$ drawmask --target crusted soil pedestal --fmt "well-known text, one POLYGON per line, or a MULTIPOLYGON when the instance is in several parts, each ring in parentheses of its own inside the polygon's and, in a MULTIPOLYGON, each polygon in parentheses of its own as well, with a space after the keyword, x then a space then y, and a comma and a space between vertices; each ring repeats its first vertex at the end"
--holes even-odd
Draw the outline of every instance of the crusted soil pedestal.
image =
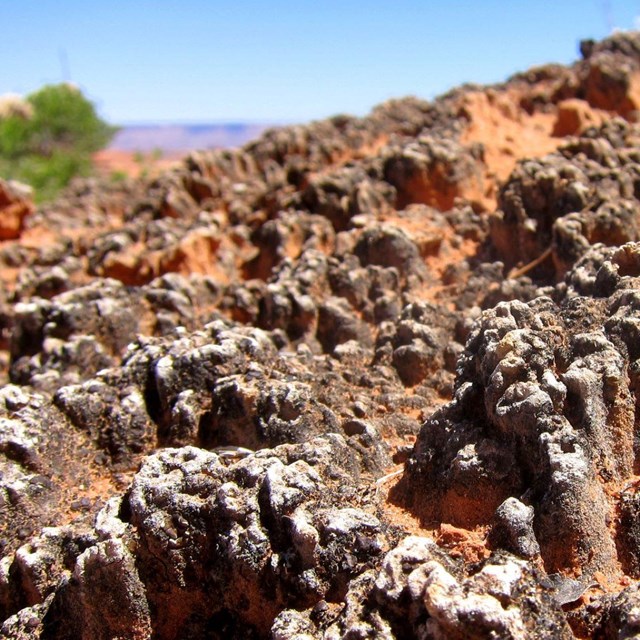
POLYGON ((639 35, 620 33, 600 43, 582 43, 582 59, 569 67, 551 65, 516 75, 500 86, 459 88, 430 103, 411 98, 386 102, 364 118, 341 116, 304 126, 273 129, 240 150, 197 152, 159 174, 112 183, 97 179, 75 182, 57 201, 34 209, 27 188, 0 181, 0 638, 43 640, 253 638, 324 640, 343 638, 631 638, 640 635, 640 472, 638 414, 640 379, 640 51, 639 35))

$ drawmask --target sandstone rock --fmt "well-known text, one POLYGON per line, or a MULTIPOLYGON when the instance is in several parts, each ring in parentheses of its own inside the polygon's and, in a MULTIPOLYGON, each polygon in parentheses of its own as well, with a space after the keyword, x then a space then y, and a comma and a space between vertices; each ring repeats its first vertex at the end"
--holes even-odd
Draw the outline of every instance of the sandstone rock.
MULTIPOLYGON (((635 286, 633 276, 620 281, 609 301, 568 296, 559 308, 543 297, 528 303, 503 303, 486 313, 466 344, 453 402, 430 419, 421 432, 416 449, 407 466, 404 494, 417 510, 423 509, 437 519, 467 526, 490 521, 495 510, 494 541, 525 556, 536 555, 538 543, 546 568, 560 570, 578 560, 587 575, 595 570, 612 571, 622 542, 608 526, 609 497, 607 484, 631 477, 634 455, 632 428, 635 405, 626 371, 627 348, 620 344, 631 337, 619 324, 631 325, 635 311, 616 312, 612 300, 629 297, 628 286, 635 286), (524 497, 536 514, 531 528, 531 510, 513 500, 524 497), (507 439, 511 446, 499 445, 496 438, 507 439), (584 324, 580 325, 571 318, 579 313, 584 324), (526 463, 520 452, 529 451, 526 463)), ((623 553, 633 555, 634 543, 627 537, 623 553)), ((620 531, 632 531, 630 504, 627 500, 627 528, 620 531)), ((610 249, 609 256, 627 256, 632 244, 624 254, 610 249)))
POLYGON ((534 509, 524 504, 515 498, 511 497, 506 500, 496 509, 494 522, 490 535, 490 541, 495 547, 506 549, 519 556, 526 558, 533 558, 539 555, 540 549, 533 528, 534 509))
POLYGON ((31 198, 31 190, 28 186, 12 181, 0 180, 0 240, 6 240, 19 238, 24 227, 26 218, 33 212, 34 208, 31 198))
POLYGON ((550 156, 542 161, 527 161, 516 169, 500 193, 500 209, 491 218, 491 239, 500 257, 508 267, 530 263, 541 276, 561 278, 592 244, 601 243, 613 246, 638 239, 637 216, 633 184, 635 171, 630 169, 624 159, 630 131, 627 125, 618 119, 606 124, 598 134, 591 130, 578 140, 567 144, 558 156, 550 156), (593 135, 600 136, 596 142, 593 135), (512 250, 518 246, 517 254, 512 250))
POLYGON ((590 126, 601 124, 603 118, 595 113, 585 101, 577 99, 570 99, 562 101, 558 105, 558 110, 557 119, 553 131, 553 135, 561 137, 580 134, 590 126))
POLYGON ((404 281, 410 276, 419 278, 423 273, 425 268, 417 247, 402 231, 393 229, 378 229, 365 230, 354 248, 354 252, 358 257, 363 265, 377 265, 390 268, 396 268, 404 281))
MULTIPOLYGON (((55 408, 47 397, 13 385, 5 385, 0 392, 0 522, 2 533, 0 540, 3 555, 8 554, 45 527, 58 525, 65 521, 69 512, 75 509, 72 504, 77 494, 79 485, 87 489, 92 485, 92 469, 90 463, 95 455, 85 437, 74 429, 55 408)), ((24 590, 23 596, 30 597, 38 589, 30 588, 24 590)), ((93 508, 94 502, 89 500, 88 505, 93 508)), ((25 580, 23 586, 32 580, 25 580)))
POLYGON ((362 168, 349 168, 333 175, 325 176, 311 181, 302 194, 302 204, 314 213, 321 215, 329 220, 337 231, 347 229, 352 218, 360 213, 381 212, 389 210, 394 197, 394 189, 386 182, 380 179, 374 180, 372 176, 362 168))
POLYGON ((370 346, 372 342, 368 327, 354 316, 348 304, 341 299, 331 298, 319 308, 318 323, 318 338, 325 351, 331 353, 338 344, 353 340, 365 346, 370 346))
POLYGON ((426 137, 420 137, 416 142, 396 152, 386 160, 384 168, 384 177, 398 191, 397 208, 401 209, 412 203, 421 203, 433 206, 443 211, 452 209, 457 198, 475 202, 478 206, 483 194, 482 172, 472 150, 464 148, 456 142, 445 140, 436 140, 426 137))
POLYGON ((114 529, 111 537, 88 548, 77 557, 72 580, 59 590, 45 623, 56 638, 62 633, 63 620, 69 619, 83 637, 129 633, 136 637, 150 637, 150 629, 166 638, 186 633, 202 633, 211 617, 225 620, 229 633, 253 633, 269 622, 294 592, 300 606, 324 598, 339 598, 352 577, 368 570, 384 550, 386 539, 380 521, 355 506, 342 506, 348 496, 354 505, 354 488, 343 482, 349 477, 358 484, 358 476, 351 476, 357 464, 341 437, 335 436, 300 447, 290 445, 226 466, 217 455, 193 448, 167 450, 147 459, 119 512, 124 524, 114 529), (105 599, 104 591, 114 580, 120 586, 105 599))
POLYGON ((431 540, 410 536, 386 556, 377 576, 370 571, 352 582, 352 588, 345 598, 345 607, 328 627, 314 624, 314 611, 310 616, 286 610, 277 617, 273 629, 275 637, 291 637, 296 631, 309 638, 371 637, 394 638, 415 634, 427 638, 482 638, 494 636, 504 638, 568 638, 573 636, 548 591, 536 584, 536 577, 523 562, 507 556, 500 556, 483 564, 482 568, 471 576, 460 575, 460 568, 443 554, 431 540))

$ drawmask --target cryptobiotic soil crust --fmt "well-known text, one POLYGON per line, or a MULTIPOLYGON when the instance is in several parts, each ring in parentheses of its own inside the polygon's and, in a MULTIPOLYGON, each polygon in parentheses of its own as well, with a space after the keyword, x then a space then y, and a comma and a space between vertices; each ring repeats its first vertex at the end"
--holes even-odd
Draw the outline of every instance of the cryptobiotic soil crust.
POLYGON ((619 33, 600 43, 585 42, 575 65, 538 67, 493 87, 465 86, 429 103, 413 98, 386 102, 364 118, 343 117, 271 131, 240 150, 199 152, 152 178, 79 181, 55 202, 35 209, 22 186, 0 182, 0 637, 8 639, 179 639, 631 638, 640 635, 640 129, 640 35, 619 33))

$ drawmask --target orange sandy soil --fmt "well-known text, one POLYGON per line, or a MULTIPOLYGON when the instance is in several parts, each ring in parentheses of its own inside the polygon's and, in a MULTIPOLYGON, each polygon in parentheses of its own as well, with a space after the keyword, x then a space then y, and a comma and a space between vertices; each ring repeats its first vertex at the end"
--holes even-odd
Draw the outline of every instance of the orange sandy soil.
POLYGON ((515 88, 502 91, 490 90, 467 93, 461 101, 461 111, 468 119, 468 124, 460 137, 463 144, 481 143, 484 147, 484 159, 486 166, 484 193, 480 199, 488 210, 495 208, 497 191, 500 183, 506 180, 518 161, 525 158, 537 158, 549 154, 565 143, 568 136, 578 135, 590 126, 599 125, 616 114, 593 108, 583 100, 571 99, 549 106, 548 110, 529 113, 520 106, 525 94, 515 88))
POLYGON ((93 161, 98 175, 109 178, 124 176, 135 178, 145 175, 154 176, 178 164, 185 154, 178 152, 165 153, 159 157, 154 157, 154 153, 143 153, 108 149, 93 154, 93 161))

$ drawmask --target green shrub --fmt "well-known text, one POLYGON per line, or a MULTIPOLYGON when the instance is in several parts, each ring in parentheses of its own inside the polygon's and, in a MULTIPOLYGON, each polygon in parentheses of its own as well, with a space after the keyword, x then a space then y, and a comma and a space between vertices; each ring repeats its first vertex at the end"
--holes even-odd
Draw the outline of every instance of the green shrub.
POLYGON ((116 130, 98 116, 92 103, 83 96, 79 89, 67 84, 46 86, 26 98, 24 108, 18 108, 13 97, 7 109, 0 109, 0 176, 29 183, 34 187, 37 201, 52 199, 75 176, 89 175, 91 168, 91 154, 106 146, 116 130))

